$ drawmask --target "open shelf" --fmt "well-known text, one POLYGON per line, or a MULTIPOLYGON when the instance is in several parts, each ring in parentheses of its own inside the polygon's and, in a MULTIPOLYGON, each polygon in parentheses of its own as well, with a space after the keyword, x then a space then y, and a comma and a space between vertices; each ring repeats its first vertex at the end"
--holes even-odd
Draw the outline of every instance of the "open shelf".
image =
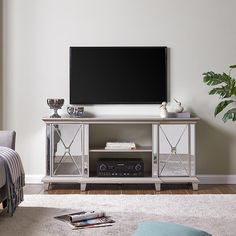
POLYGON ((113 149, 97 148, 92 148, 88 151, 91 152, 102 152, 100 153, 107 152, 129 152, 133 153, 138 152, 152 152, 152 147, 150 146, 146 147, 136 147, 136 149, 113 149))
MULTIPOLYGON (((92 152, 90 153, 89 166, 89 177, 97 177, 97 164, 98 160, 103 159, 111 159, 113 158, 124 159, 124 160, 128 158, 132 159, 133 158, 142 159, 144 164, 144 170, 145 176, 151 177, 152 175, 152 163, 151 165, 152 152, 118 152, 114 151, 116 152, 92 152)), ((140 178, 142 177, 137 177, 140 178)))

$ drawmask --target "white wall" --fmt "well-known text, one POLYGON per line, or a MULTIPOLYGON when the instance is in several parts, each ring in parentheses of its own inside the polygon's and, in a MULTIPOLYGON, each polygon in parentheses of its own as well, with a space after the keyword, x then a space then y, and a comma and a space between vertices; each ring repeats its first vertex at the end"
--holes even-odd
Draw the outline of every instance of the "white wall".
MULTIPOLYGON (((41 118, 51 114, 46 102, 49 97, 65 97, 67 105, 69 96, 68 71, 69 67, 68 48, 72 45, 163 45, 170 47, 170 95, 171 101, 169 108, 174 105, 173 98, 179 99, 187 109, 193 112, 202 119, 197 128, 197 134, 198 174, 236 174, 236 139, 235 124, 231 122, 225 124, 218 118, 213 118, 213 110, 217 102, 217 98, 208 96, 208 88, 202 83, 202 73, 211 70, 219 72, 226 71, 229 64, 236 64, 236 52, 235 47, 236 37, 236 13, 236 0, 218 0, 181 0, 177 1, 163 0, 33 0, 4 0, 4 77, 2 90, 3 94, 3 128, 8 129, 15 129, 17 133, 17 150, 20 154, 27 174, 44 174, 45 161, 44 157, 45 149, 45 128, 41 118)), ((158 105, 136 106, 95 106, 85 107, 86 110, 95 114, 158 114, 158 105)))
POLYGON ((3 65, 3 35, 2 33, 3 29, 3 14, 2 7, 3 9, 3 4, 2 0, 0 0, 0 129, 2 129, 2 105, 3 107, 2 89, 3 83, 2 85, 3 71, 2 72, 3 65))

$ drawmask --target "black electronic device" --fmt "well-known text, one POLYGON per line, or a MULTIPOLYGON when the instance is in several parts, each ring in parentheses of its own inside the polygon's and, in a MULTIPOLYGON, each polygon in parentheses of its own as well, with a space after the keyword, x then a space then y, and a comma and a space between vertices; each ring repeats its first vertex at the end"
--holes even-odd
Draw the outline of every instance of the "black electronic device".
POLYGON ((157 104, 167 100, 167 47, 161 46, 143 46, 109 47, 94 47, 96 46, 84 47, 70 47, 70 104, 78 105, 101 104, 157 104))
POLYGON ((142 159, 136 158, 124 158, 120 159, 116 158, 102 158, 97 161, 97 176, 100 177, 144 177, 144 164, 142 159))

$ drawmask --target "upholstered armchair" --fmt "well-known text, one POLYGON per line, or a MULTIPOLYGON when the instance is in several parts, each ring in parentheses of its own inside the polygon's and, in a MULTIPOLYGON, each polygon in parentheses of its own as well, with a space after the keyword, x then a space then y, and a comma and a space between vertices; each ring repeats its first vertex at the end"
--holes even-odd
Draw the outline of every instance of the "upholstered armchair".
POLYGON ((10 148, 14 150, 15 150, 15 146, 16 132, 14 131, 1 131, 0 129, 0 146, 2 146, 10 148))
MULTIPOLYGON (((6 147, 10 148, 14 150, 15 148, 15 144, 16 132, 14 131, 1 131, 0 129, 0 146, 6 147)), ((7 196, 6 195, 6 180, 5 169, 3 164, 0 164, 0 203, 4 201, 5 200, 7 196)))
POLYGON ((25 184, 25 176, 23 167, 21 161, 20 157, 16 151, 15 153, 15 147, 16 131, 0 131, 0 204, 2 201, 4 209, 6 206, 10 215, 13 215, 14 211, 20 202, 23 201, 23 187, 25 184))

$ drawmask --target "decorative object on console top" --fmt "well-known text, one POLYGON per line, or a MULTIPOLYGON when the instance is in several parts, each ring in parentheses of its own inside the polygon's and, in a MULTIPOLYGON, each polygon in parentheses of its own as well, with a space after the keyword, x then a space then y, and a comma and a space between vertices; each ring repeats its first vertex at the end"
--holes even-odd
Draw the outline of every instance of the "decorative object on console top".
POLYGON ((84 112, 84 107, 82 107, 70 105, 70 106, 67 107, 67 113, 72 117, 82 117, 84 112))
POLYGON ((168 118, 190 118, 191 116, 190 112, 188 111, 184 111, 184 108, 178 100, 174 99, 174 100, 177 104, 177 107, 175 107, 175 112, 168 112, 168 118))
POLYGON ((180 113, 184 111, 184 107, 181 106, 181 102, 180 102, 175 99, 173 100, 177 103, 177 107, 175 111, 178 113, 180 113))
POLYGON ((62 117, 58 114, 57 110, 62 108, 62 107, 64 104, 64 99, 52 98, 48 98, 47 101, 47 103, 50 108, 50 109, 54 109, 54 114, 51 116, 49 117, 54 118, 60 118, 62 117))
POLYGON ((166 102, 162 102, 161 106, 160 107, 160 117, 163 118, 167 118, 168 116, 168 111, 166 105, 168 104, 166 102))
POLYGON ((191 113, 189 111, 185 111, 183 112, 168 112, 168 118, 190 118, 191 117, 191 113))

